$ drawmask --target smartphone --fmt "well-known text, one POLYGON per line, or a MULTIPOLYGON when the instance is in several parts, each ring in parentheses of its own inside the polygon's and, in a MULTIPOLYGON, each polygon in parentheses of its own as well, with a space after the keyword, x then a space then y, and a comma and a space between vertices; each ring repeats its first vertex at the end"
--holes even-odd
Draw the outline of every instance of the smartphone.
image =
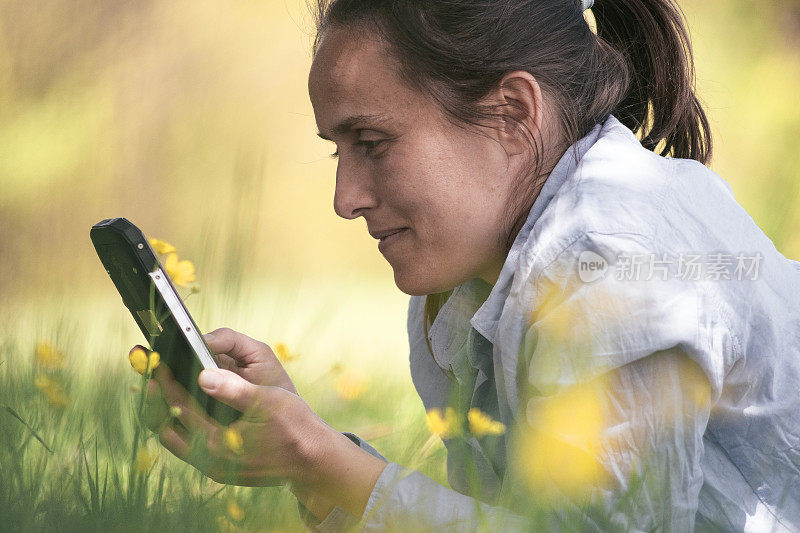
POLYGON ((100 221, 91 228, 90 237, 100 260, 137 324, 146 338, 152 350, 159 351, 161 362, 169 367, 175 378, 197 401, 213 419, 226 425, 236 420, 241 413, 227 405, 217 401, 204 393, 197 383, 197 377, 203 369, 219 368, 203 337, 149 243, 139 228, 123 217, 100 221))

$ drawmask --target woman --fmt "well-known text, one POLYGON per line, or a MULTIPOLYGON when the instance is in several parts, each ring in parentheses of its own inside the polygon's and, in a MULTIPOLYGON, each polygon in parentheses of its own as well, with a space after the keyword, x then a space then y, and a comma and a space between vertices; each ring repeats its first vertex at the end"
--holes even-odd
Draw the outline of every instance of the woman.
POLYGON ((412 378, 426 408, 452 409, 456 420, 474 406, 516 431, 501 435, 447 437, 449 489, 385 459, 357 437, 336 432, 310 411, 268 346, 225 328, 206 336, 225 370, 203 371, 198 382, 206 393, 246 413, 234 426, 244 438, 238 454, 225 447, 225 430, 202 413, 161 366, 149 388, 149 422, 167 448, 214 479, 246 485, 290 484, 308 527, 327 532, 359 523, 366 529, 473 529, 484 522, 494 529, 523 528, 530 502, 599 507, 605 515, 586 513, 581 528, 689 530, 693 527, 792 530, 800 527, 800 420, 798 319, 791 297, 799 282, 798 264, 783 257, 735 200, 728 184, 704 165, 711 155, 710 127, 692 88, 692 58, 680 10, 669 0, 583 0, 440 0, 321 0, 309 89, 320 136, 336 143, 338 160, 334 208, 344 218, 364 217, 402 292, 412 295, 408 315, 412 378), (208 453, 191 454, 192 434, 208 434, 208 453), (180 424, 164 422, 164 406, 178 406, 180 424), (582 15, 592 7, 596 35, 582 15), (577 463, 587 465, 586 476, 574 475, 577 463))

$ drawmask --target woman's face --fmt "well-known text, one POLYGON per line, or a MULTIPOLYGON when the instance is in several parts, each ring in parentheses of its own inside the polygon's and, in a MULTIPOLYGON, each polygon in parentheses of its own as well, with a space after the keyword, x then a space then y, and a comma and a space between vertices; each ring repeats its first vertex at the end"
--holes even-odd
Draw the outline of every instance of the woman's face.
POLYGON ((494 130, 486 129, 486 135, 454 125, 446 119, 439 107, 422 93, 409 87, 400 79, 395 66, 379 40, 341 28, 329 27, 321 40, 310 71, 309 91, 320 136, 335 143, 338 154, 334 207, 339 216, 349 219, 364 216, 370 235, 403 230, 381 241, 378 248, 393 268, 396 285, 406 294, 421 295, 448 290, 472 278, 479 277, 494 285, 505 259, 504 243, 506 239, 504 224, 512 183, 515 170, 501 144, 492 135, 494 130))

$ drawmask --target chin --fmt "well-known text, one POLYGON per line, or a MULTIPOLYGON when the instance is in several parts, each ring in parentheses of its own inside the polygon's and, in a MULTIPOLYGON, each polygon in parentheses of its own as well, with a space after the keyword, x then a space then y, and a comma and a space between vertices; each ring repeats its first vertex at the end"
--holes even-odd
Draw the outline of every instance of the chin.
POLYGON ((394 278, 396 286, 403 292, 412 296, 420 296, 429 294, 424 287, 418 280, 413 279, 413 277, 400 275, 395 268, 395 273, 394 278))
POLYGON ((425 273, 417 272, 410 272, 392 265, 394 273, 394 278, 396 286, 403 292, 412 296, 422 296, 435 293, 444 292, 453 288, 448 286, 444 287, 439 283, 429 277, 430 272, 425 273))

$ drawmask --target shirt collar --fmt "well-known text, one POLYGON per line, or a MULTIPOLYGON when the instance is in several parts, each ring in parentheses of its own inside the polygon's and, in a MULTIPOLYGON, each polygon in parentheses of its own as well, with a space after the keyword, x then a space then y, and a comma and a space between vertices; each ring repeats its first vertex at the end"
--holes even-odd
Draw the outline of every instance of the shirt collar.
POLYGON ((601 130, 605 130, 615 125, 617 119, 610 115, 604 124, 597 123, 590 132, 568 148, 546 179, 545 183, 530 210, 525 223, 517 235, 504 263, 498 278, 487 298, 470 319, 472 326, 487 339, 493 343, 502 311, 510 290, 520 253, 526 242, 536 222, 569 175, 573 173, 579 162, 601 135, 601 130))

